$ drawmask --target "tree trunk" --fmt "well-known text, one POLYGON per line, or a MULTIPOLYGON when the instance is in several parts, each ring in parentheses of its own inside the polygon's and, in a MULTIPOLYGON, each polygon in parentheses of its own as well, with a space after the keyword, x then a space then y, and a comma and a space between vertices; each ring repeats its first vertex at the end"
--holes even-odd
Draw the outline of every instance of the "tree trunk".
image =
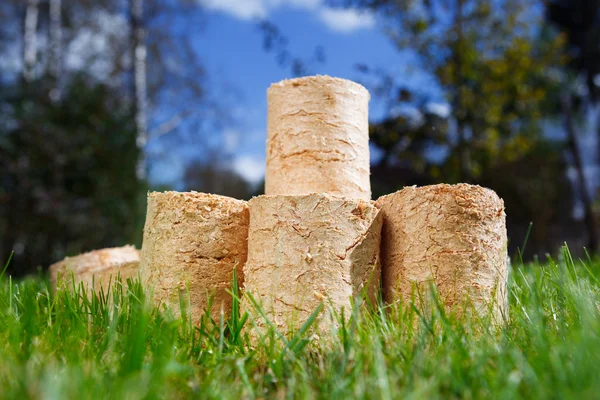
MULTIPOLYGON (((596 140, 596 164, 599 169, 600 167, 600 101, 598 93, 600 85, 596 85, 596 80, 597 80, 595 72, 589 72, 587 76, 587 82, 588 88, 590 92, 590 107, 594 110, 595 114, 596 132, 595 130, 596 140)), ((597 188, 597 192, 593 196, 598 201, 600 201, 600 197, 598 197, 597 193, 600 193, 600 188, 597 188)), ((600 77, 600 72, 598 74, 600 77)))
POLYGON ((584 173, 582 160, 577 137, 573 120, 571 98, 569 94, 562 95, 562 105, 565 118, 565 127, 567 131, 568 143, 569 148, 573 156, 574 164, 577 173, 578 185, 580 189, 580 194, 584 207, 584 213, 585 225, 588 232, 588 248, 595 253, 598 249, 598 233, 592 207, 592 202, 591 197, 587 189, 587 181, 584 173))
POLYGON ((130 4, 130 28, 132 55, 133 75, 133 84, 132 93, 136 132, 136 142, 140 152, 137 170, 137 175, 139 179, 146 179, 146 165, 145 148, 147 141, 147 93, 146 70, 147 49, 146 48, 146 30, 144 22, 144 0, 129 0, 130 4))
POLYGON ((457 118, 458 149, 459 155, 459 178, 460 182, 464 183, 468 183, 472 181, 471 155, 470 154, 469 144, 466 140, 465 135, 465 126, 464 122, 457 118))
POLYGON ((471 182, 472 178, 471 159, 469 147, 465 137, 465 132, 466 124, 462 115, 461 98, 460 92, 461 88, 464 84, 464 79, 462 75, 462 43, 464 39, 463 30, 463 14, 464 0, 457 0, 456 7, 456 29, 457 37, 454 52, 455 66, 454 109, 457 127, 459 160, 459 178, 460 182, 471 182))
MULTIPOLYGON (((600 103, 596 102, 593 106, 596 112, 596 160, 598 169, 600 170, 600 103)), ((596 201, 600 201, 600 187, 596 187, 596 193, 594 194, 596 201)))
POLYGON ((60 81, 62 73, 62 0, 49 0, 50 26, 50 50, 49 73, 53 81, 53 84, 50 91, 50 97, 52 101, 57 101, 61 98, 60 81))
POLYGON ((27 0, 24 19, 23 42, 23 68, 22 77, 25 82, 31 82, 35 77, 35 69, 37 58, 37 33, 39 10, 39 0, 27 0))

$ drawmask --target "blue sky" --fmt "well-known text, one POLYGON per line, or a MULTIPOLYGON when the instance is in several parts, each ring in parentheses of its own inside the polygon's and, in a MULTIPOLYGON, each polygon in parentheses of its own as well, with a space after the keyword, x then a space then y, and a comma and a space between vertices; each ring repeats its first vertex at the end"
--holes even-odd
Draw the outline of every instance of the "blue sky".
MULTIPOLYGON (((260 181, 264 173, 267 105, 265 92, 271 83, 293 77, 291 69, 279 66, 273 53, 265 51, 263 44, 264 35, 258 27, 258 20, 265 19, 275 24, 289 41, 287 48, 292 55, 307 60, 311 58, 317 45, 324 49, 326 61, 322 63, 310 63, 309 67, 312 74, 325 74, 363 82, 369 78, 356 69, 357 63, 365 63, 371 66, 379 66, 403 76, 413 85, 432 86, 430 79, 422 74, 406 73, 416 62, 415 57, 399 53, 379 28, 375 16, 354 10, 332 9, 324 6, 320 0, 200 0, 206 10, 206 26, 190 33, 197 36, 195 47, 206 68, 213 93, 226 92, 229 88, 234 98, 227 101, 232 116, 237 123, 214 134, 223 134, 225 150, 234 154, 233 164, 235 169, 252 182, 260 181)), ((160 171, 154 179, 177 181, 183 171, 184 156, 166 161, 154 171, 160 171)), ((377 119, 383 115, 382 103, 373 97, 370 106, 371 119, 377 119)), ((190 155, 194 156, 194 150, 190 149, 190 155)))

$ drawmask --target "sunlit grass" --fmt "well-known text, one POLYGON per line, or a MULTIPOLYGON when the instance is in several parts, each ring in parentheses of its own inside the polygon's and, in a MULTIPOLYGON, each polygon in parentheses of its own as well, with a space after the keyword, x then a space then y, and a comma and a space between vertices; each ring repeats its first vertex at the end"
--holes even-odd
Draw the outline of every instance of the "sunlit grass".
POLYGON ((263 335, 255 348, 251 348, 248 333, 253 321, 235 311, 230 318, 206 315, 197 327, 186 318, 176 320, 168 310, 159 310, 149 305, 138 281, 115 282, 107 292, 89 298, 81 288, 50 294, 47 281, 40 277, 17 282, 4 275, 0 280, 0 398, 176 398, 188 396, 207 398, 403 398, 596 398, 600 392, 600 263, 592 260, 574 261, 566 250, 559 259, 513 267, 510 276, 510 313, 505 325, 498 326, 484 319, 458 319, 438 307, 424 316, 414 306, 377 308, 371 312, 352 311, 349 321, 342 320, 337 336, 327 342, 310 342, 310 326, 304 325, 297 334, 287 338, 272 330, 263 335))

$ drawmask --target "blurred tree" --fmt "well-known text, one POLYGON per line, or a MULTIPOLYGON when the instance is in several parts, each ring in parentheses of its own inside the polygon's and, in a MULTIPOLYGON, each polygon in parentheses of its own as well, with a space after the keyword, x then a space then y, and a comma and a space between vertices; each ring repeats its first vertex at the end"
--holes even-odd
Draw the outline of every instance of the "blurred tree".
POLYGON ((131 97, 133 100, 133 113, 135 117, 136 137, 136 143, 140 150, 140 156, 136 170, 137 175, 139 179, 146 179, 146 161, 144 150, 148 140, 147 123, 148 123, 147 106, 148 99, 147 90, 147 63, 146 22, 144 12, 144 0, 129 0, 129 24, 131 51, 131 55, 133 70, 133 88, 131 97))
MULTIPOLYGON (((0 88, 0 259, 6 259, 13 248, 16 256, 10 268, 23 273, 39 265, 45 266, 63 256, 98 247, 122 244, 140 239, 145 183, 135 175, 144 176, 146 164, 143 155, 147 141, 159 139, 165 141, 162 146, 154 146, 151 156, 156 157, 162 154, 155 149, 173 154, 178 144, 195 145, 199 157, 219 143, 219 136, 201 134, 229 122, 220 100, 208 97, 204 69, 193 46, 194 35, 188 35, 192 26, 196 31, 203 26, 202 8, 196 0, 81 0, 74 2, 55 0, 7 0, 0 3, 0 88), (6 65, 16 50, 21 54, 13 65, 6 65)), ((206 176, 220 176, 210 182, 228 194, 245 197, 247 183, 221 163, 209 165, 210 173, 194 184, 191 171, 186 179, 198 190, 210 180, 206 176)))
POLYGON ((50 50, 48 74, 53 81, 53 86, 50 92, 50 99, 57 102, 60 98, 61 93, 60 80, 62 76, 63 58, 62 54, 63 48, 62 39, 63 35, 62 8, 62 0, 49 0, 49 44, 50 50))
POLYGON ((121 98, 105 85, 90 85, 87 77, 79 76, 71 79, 61 100, 53 102, 39 91, 21 92, 3 103, 0 130, 0 259, 6 260, 13 249, 16 253, 10 267, 13 274, 27 273, 39 265, 44 266, 65 256, 97 248, 140 242, 143 219, 145 185, 135 177, 135 167, 139 152, 135 142, 135 129, 132 116, 126 112, 121 98))
POLYGON ((561 97, 561 110, 564 115, 569 147, 573 156, 573 164, 576 170, 580 196, 584 210, 584 220, 586 224, 591 248, 597 249, 599 238, 597 220, 593 210, 593 192, 588 191, 588 187, 599 189, 598 184, 588 185, 588 179, 584 172, 584 162, 578 143, 578 135, 576 131, 575 122, 577 115, 583 116, 589 111, 595 113, 596 125, 596 164, 600 169, 600 109, 598 105, 600 101, 600 0, 550 0, 546 6, 546 16, 549 22, 562 31, 567 37, 569 60, 569 65, 575 74, 584 77, 586 91, 576 90, 574 82, 568 82, 561 97))
MULTIPOLYGON (((381 68, 359 67, 362 71, 376 76, 379 84, 374 91, 391 99, 387 119, 371 126, 372 141, 381 150, 382 158, 373 168, 372 180, 374 195, 399 189, 404 185, 464 181, 483 184, 496 190, 507 201, 510 234, 517 240, 523 238, 530 221, 535 222, 534 249, 548 251, 557 243, 543 237, 570 218, 573 203, 563 193, 570 193, 572 188, 565 177, 564 146, 546 146, 541 135, 543 119, 555 116, 564 84, 562 70, 567 60, 564 52, 566 37, 546 29, 543 23, 544 2, 511 0, 330 0, 331 4, 366 8, 378 13, 385 31, 400 51, 412 50, 420 59, 419 68, 429 73, 442 90, 448 103, 447 112, 418 89, 395 84, 395 77, 381 68)), ((589 247, 595 249, 595 228, 588 225, 589 247)))
POLYGON ((596 102, 600 100, 600 0, 549 0, 547 4, 546 13, 547 19, 566 34, 569 52, 570 66, 584 74, 587 89, 592 101, 596 102))
POLYGON ((128 100, 123 104, 131 109, 136 118, 140 146, 144 148, 148 141, 170 134, 180 142, 187 141, 200 134, 188 132, 194 124, 207 119, 207 114, 198 111, 214 106, 214 101, 206 96, 207 83, 203 66, 192 46, 193 35, 181 33, 192 26, 196 30, 203 27, 203 12, 199 2, 192 0, 82 0, 74 2, 64 2, 60 0, 5 0, 0 6, 0 17, 3 24, 0 34, 2 58, 10 59, 14 49, 22 49, 22 56, 16 68, 20 77, 30 81, 48 74, 58 81, 52 95, 60 94, 61 85, 68 84, 69 76, 84 71, 89 79, 112 87, 128 100), (4 33, 4 26, 11 26, 4 33))
POLYGON ((29 82, 35 78, 35 69, 37 62, 37 55, 38 51, 37 38, 39 11, 39 0, 28 0, 25 8, 23 28, 23 63, 22 77, 24 81, 29 82))
POLYGON ((400 88, 397 97, 391 100, 392 107, 388 110, 389 118, 377 124, 370 124, 370 134, 372 143, 380 149, 382 153, 379 165, 388 167, 394 165, 400 165, 420 173, 424 172, 428 164, 424 155, 428 150, 437 145, 443 146, 448 144, 449 107, 445 104, 431 102, 426 96, 420 96, 406 88, 400 88))
POLYGON ((529 259, 534 255, 552 254, 569 238, 581 238, 581 227, 572 219, 570 210, 573 210, 572 184, 565 173, 566 163, 563 154, 564 147, 562 143, 550 143, 539 141, 533 145, 526 155, 517 159, 501 161, 483 173, 477 182, 483 186, 493 188, 504 201, 507 212, 507 226, 510 241, 509 246, 510 254, 516 254, 517 249, 524 250, 523 256, 529 259))
POLYGON ((588 191, 588 186, 583 164, 578 137, 575 126, 572 110, 572 99, 568 92, 562 96, 561 101, 565 122, 565 128, 567 132, 567 141, 573 160, 573 164, 577 174, 577 181, 579 190, 579 194, 583 204, 584 214, 584 222, 586 226, 588 235, 588 241, 587 245, 589 249, 595 252, 598 250, 598 234, 596 220, 593 211, 593 203, 591 195, 588 191))
MULTIPOLYGON (((549 91, 555 90, 558 82, 549 72, 563 63, 561 50, 564 40, 559 36, 536 40, 541 16, 532 11, 534 4, 517 0, 455 0, 451 2, 439 0, 340 0, 343 3, 379 11, 386 22, 386 31, 399 50, 412 49, 420 56, 424 69, 434 75, 445 94, 452 111, 452 127, 445 136, 451 148, 448 162, 455 167, 455 173, 444 177, 450 181, 474 181, 486 169, 500 161, 516 159, 526 154, 540 131, 538 123, 542 117, 542 104, 549 91)), ((390 134, 400 136, 394 129, 390 134)), ((379 129, 377 136, 385 134, 379 129)))

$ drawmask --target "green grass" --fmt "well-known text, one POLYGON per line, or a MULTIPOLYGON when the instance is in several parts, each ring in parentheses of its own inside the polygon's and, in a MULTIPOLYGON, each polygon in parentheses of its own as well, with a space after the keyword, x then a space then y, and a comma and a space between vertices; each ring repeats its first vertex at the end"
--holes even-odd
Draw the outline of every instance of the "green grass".
POLYGON ((288 341, 271 331, 255 350, 248 345, 247 331, 252 327, 251 321, 235 313, 227 322, 220 316, 207 316, 197 328, 187 320, 173 318, 171 313, 148 306, 139 282, 116 283, 106 296, 96 296, 89 300, 85 295, 61 291, 52 297, 43 278, 32 278, 16 282, 5 276, 0 278, 0 398, 182 398, 327 398, 407 399, 416 398, 598 398, 600 391, 600 263, 596 261, 573 261, 566 250, 559 260, 513 267, 510 282, 510 315, 505 325, 499 327, 479 319, 460 320, 437 309, 429 315, 419 315, 414 307, 385 309, 361 314, 355 311, 330 344, 309 342, 308 329, 288 341))

